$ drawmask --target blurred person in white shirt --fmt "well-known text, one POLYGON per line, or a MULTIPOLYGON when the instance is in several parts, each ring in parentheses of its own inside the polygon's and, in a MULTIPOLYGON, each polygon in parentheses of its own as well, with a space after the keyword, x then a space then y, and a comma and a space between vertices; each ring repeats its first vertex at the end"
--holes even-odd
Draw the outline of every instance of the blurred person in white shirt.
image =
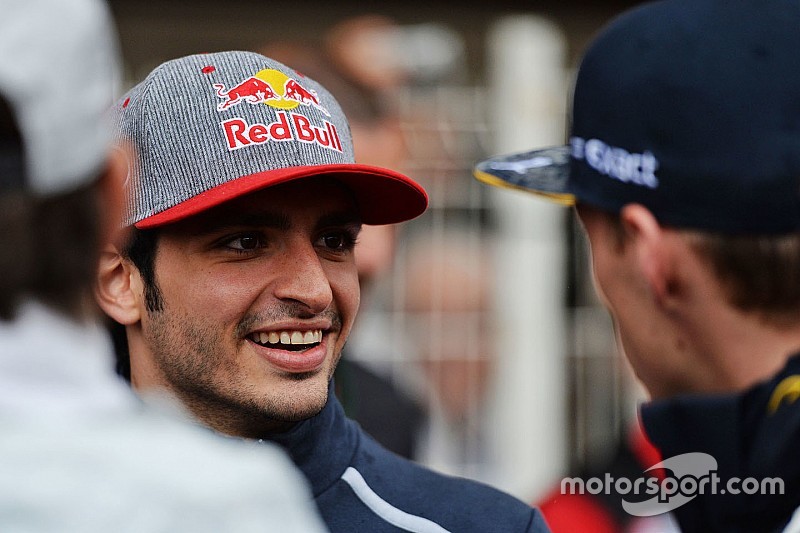
POLYGON ((0 26, 0 264, 0 444, 0 530, 21 532, 62 531, 255 531, 324 532, 305 483, 285 455, 274 446, 251 446, 234 439, 224 439, 177 416, 177 410, 144 405, 113 372, 112 344, 96 319, 91 288, 100 246, 121 224, 121 181, 127 171, 121 152, 113 150, 104 116, 113 99, 119 70, 116 36, 107 7, 98 0, 2 0, 0 26))

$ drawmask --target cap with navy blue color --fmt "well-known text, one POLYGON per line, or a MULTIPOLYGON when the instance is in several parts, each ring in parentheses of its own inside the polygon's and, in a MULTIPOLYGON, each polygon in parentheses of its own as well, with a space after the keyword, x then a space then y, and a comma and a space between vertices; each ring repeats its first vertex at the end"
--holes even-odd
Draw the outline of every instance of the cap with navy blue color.
POLYGON ((527 190, 567 204, 584 203, 613 213, 630 203, 643 204, 665 225, 730 234, 778 234, 800 231, 800 53, 800 2, 793 0, 667 0, 635 8, 614 20, 591 45, 581 62, 575 86, 569 146, 491 158, 476 165, 475 177, 490 184, 527 190))

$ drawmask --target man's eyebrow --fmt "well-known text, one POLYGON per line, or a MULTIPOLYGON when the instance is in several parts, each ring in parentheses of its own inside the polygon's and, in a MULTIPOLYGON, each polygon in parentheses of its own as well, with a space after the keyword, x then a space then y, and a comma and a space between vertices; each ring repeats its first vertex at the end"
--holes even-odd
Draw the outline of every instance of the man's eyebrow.
MULTIPOLYGON (((288 214, 275 211, 263 211, 259 212, 232 213, 228 216, 215 216, 206 227, 204 233, 216 233, 234 228, 269 228, 284 231, 291 229, 291 220, 288 214)), ((317 229, 333 226, 347 226, 360 228, 362 224, 359 216, 356 212, 347 210, 334 212, 322 215, 316 223, 317 229)))
POLYGON ((356 226, 360 228, 362 224, 361 220, 357 213, 350 211, 344 211, 342 212, 337 212, 324 215, 317 221, 317 227, 320 228, 331 226, 356 226))
POLYGON ((261 227, 265 227, 280 230, 288 230, 291 226, 290 218, 285 214, 277 212, 248 212, 244 213, 235 213, 228 216, 224 217, 208 229, 213 232, 238 227, 250 227, 254 228, 261 227))

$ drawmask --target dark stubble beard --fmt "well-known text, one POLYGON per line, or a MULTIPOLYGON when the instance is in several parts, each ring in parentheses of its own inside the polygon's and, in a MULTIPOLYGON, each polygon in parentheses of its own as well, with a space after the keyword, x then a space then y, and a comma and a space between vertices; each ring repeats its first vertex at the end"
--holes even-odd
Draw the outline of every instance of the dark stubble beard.
MULTIPOLYGON (((327 386, 336 365, 331 365, 330 374, 322 388, 315 382, 308 382, 307 386, 312 389, 305 396, 306 401, 298 402, 291 398, 277 398, 255 387, 238 367, 238 362, 225 353, 225 346, 229 345, 230 339, 225 338, 221 328, 193 320, 187 313, 177 313, 165 304, 163 309, 149 312, 148 328, 143 333, 149 340, 156 365, 171 387, 172 391, 197 419, 216 430, 226 434, 249 438, 260 438, 276 432, 288 430, 298 422, 318 414, 326 404, 328 393, 327 386)), ((237 345, 246 342, 244 335, 260 324, 267 324, 294 319, 325 318, 331 321, 331 331, 341 331, 341 317, 335 309, 330 309, 321 315, 310 315, 299 305, 283 303, 268 311, 243 317, 234 329, 237 345)), ((312 374, 294 374, 293 378, 301 382, 312 374)), ((335 353, 336 364, 341 353, 335 353)))

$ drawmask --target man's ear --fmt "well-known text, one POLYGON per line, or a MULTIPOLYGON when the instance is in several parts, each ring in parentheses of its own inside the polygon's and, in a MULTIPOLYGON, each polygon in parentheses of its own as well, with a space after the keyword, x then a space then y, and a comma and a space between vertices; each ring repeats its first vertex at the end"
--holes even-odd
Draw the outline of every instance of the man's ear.
POLYGON ((114 244, 108 244, 101 252, 95 287, 95 299, 102 310, 112 319, 123 325, 133 325, 141 319, 143 286, 138 270, 130 261, 124 259, 114 244))
POLYGON ((671 263, 672 259, 666 239, 665 231, 651 212, 645 207, 639 204, 627 204, 620 212, 620 222, 625 234, 626 246, 631 246, 641 272, 657 302, 662 305, 666 303, 675 287, 673 278, 674 270, 671 263))

